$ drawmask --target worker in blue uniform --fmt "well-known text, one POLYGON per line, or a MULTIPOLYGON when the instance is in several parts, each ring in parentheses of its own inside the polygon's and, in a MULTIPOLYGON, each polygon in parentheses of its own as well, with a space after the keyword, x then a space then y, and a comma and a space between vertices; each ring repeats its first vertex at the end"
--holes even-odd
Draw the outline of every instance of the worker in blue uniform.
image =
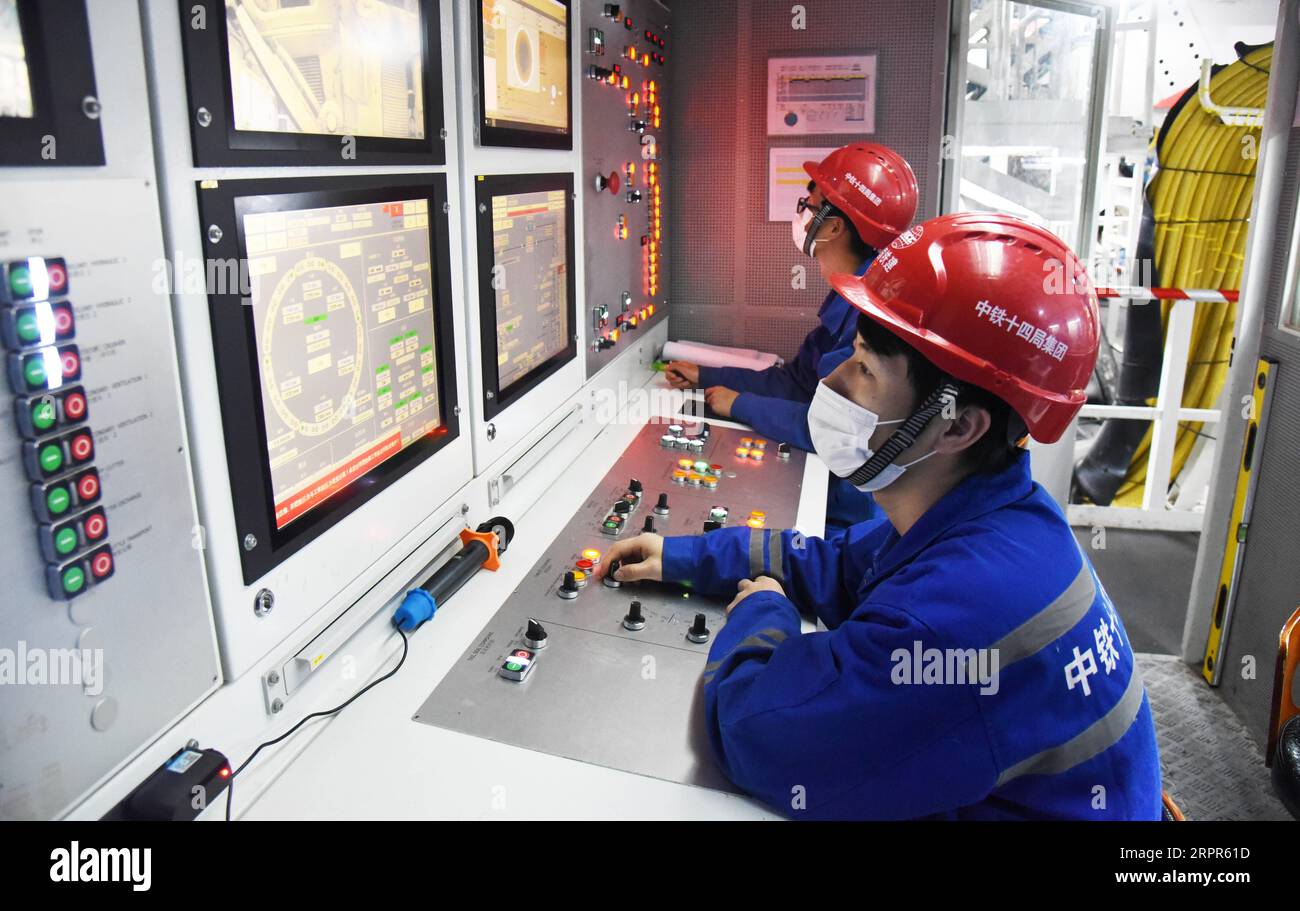
POLYGON ((619 579, 687 582, 696 593, 733 598, 712 643, 703 678, 706 729, 718 764, 734 783, 776 810, 798 819, 899 818, 1153 820, 1161 818, 1160 767, 1150 707, 1124 626, 1058 506, 1031 478, 1023 436, 1055 442, 1080 409, 1097 354, 1099 331, 1095 293, 1082 267, 1056 236, 1008 215, 949 215, 915 226, 883 251, 863 278, 835 275, 834 286, 861 312, 854 354, 819 385, 809 415, 812 440, 831 471, 875 495, 889 521, 857 525, 835 541, 803 536, 794 531, 739 528, 665 539, 645 533, 609 549, 619 579), (816 615, 826 630, 801 633, 800 610, 816 615), (1053 269, 1061 279, 1053 291, 1045 278, 1053 269))
MULTIPOLYGON (((837 149, 820 162, 805 162, 809 195, 799 200, 791 225, 795 247, 816 261, 824 277, 843 272, 862 276, 877 253, 910 225, 917 209, 918 185, 909 163, 891 148, 871 143, 857 143, 837 149)), ((818 311, 818 324, 807 336, 792 362, 762 370, 728 367, 710 367, 682 361, 670 361, 664 374, 675 388, 705 388, 705 400, 714 413, 744 422, 766 437, 812 452, 807 426, 808 407, 818 382, 852 354, 857 311, 832 289, 818 311)), ((832 481, 828 490, 827 525, 840 529, 876 515, 873 499, 848 485, 832 481)))

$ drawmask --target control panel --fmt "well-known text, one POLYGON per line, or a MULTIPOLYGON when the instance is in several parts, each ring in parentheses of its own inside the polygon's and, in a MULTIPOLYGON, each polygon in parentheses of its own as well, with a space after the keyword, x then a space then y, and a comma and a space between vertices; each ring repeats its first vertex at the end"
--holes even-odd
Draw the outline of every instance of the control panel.
POLYGON ((739 430, 688 422, 677 424, 647 424, 420 709, 416 721, 530 749, 654 777, 728 790, 709 755, 699 714, 700 682, 712 638, 725 622, 725 603, 696 595, 686 586, 656 583, 624 583, 594 574, 612 543, 649 530, 666 536, 707 533, 719 528, 784 529, 795 524, 806 455, 739 430))
POLYGON ((667 133, 665 92, 669 12, 655 0, 614 3, 583 0, 582 33, 576 37, 581 47, 583 142, 583 185, 579 192, 584 211, 586 299, 583 316, 589 323, 586 375, 591 376, 618 354, 619 341, 666 316, 666 240, 663 187, 667 133))

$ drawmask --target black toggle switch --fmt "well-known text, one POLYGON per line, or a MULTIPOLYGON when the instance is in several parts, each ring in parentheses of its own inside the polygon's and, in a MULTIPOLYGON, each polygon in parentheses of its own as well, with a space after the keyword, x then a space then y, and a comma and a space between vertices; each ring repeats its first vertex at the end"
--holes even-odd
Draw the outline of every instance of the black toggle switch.
POLYGON ((669 503, 667 493, 661 493, 658 497, 656 505, 653 510, 655 514, 662 516, 669 516, 669 503))
POLYGON ((574 572, 571 571, 566 573, 563 581, 558 590, 559 597, 566 599, 574 599, 578 596, 579 589, 574 572))
POLYGON ((645 518, 642 533, 654 533, 655 531, 654 519, 653 515, 647 515, 645 518))
POLYGON ((545 647, 548 639, 548 635, 545 629, 540 622, 533 618, 529 618, 527 628, 524 637, 524 642, 529 648, 536 649, 540 649, 545 647))
POLYGON ((621 582, 614 577, 621 565, 621 561, 615 559, 609 563, 606 574, 604 577, 604 583, 607 587, 616 588, 621 587, 621 582))
POLYGON ((623 620, 624 627, 632 631, 637 631, 643 629, 646 624, 642 611, 642 607, 639 601, 635 600, 631 602, 628 613, 623 620))
POLYGON ((701 613, 696 613, 693 624, 686 634, 686 638, 693 643, 702 643, 707 642, 711 634, 709 629, 706 624, 706 619, 705 615, 701 613))

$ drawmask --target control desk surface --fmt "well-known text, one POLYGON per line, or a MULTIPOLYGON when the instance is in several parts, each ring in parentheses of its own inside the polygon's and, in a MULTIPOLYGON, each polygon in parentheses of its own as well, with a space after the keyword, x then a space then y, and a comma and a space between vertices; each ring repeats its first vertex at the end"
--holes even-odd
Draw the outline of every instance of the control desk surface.
POLYGON ((702 534, 706 522, 778 530, 795 526, 805 459, 803 452, 779 453, 777 443, 760 440, 752 432, 718 427, 689 422, 677 425, 647 424, 420 708, 416 721, 511 745, 666 780, 731 790, 710 756, 702 720, 701 677, 712 638, 725 621, 725 602, 702 597, 677 584, 625 583, 616 588, 582 576, 592 557, 602 557, 612 543, 641 533, 649 516, 658 534, 702 534), (530 619, 539 622, 547 634, 543 648, 527 640, 530 619), (701 640, 698 615, 702 615, 709 638, 701 640), (640 623, 631 608, 633 600, 640 603, 640 623), (661 508, 661 495, 667 496, 667 516, 661 508), (634 480, 643 488, 637 502, 634 480))

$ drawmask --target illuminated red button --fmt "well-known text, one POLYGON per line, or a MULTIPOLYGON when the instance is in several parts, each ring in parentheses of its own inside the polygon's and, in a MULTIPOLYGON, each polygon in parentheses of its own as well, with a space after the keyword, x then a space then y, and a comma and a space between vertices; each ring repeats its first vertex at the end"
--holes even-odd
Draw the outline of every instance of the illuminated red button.
POLYGON ((589 573, 593 570, 594 566, 593 562, 588 559, 578 559, 575 564, 577 569, 584 572, 589 573))
POLYGON ((75 462, 83 462, 88 461, 93 458, 94 452, 93 440, 89 434, 83 433, 73 437, 70 443, 70 451, 75 462))
POLYGON ((72 311, 69 307, 65 306, 54 307, 53 312, 56 334, 60 338, 65 338, 73 335, 74 325, 74 319, 72 311))
POLYGON ((63 377, 65 379, 73 379, 79 376, 80 370, 80 360, 77 351, 73 350, 68 350, 61 353, 61 362, 63 377))
POLYGON ((97 579, 102 579, 112 574, 114 562, 111 550, 106 549, 97 553, 91 558, 90 565, 92 575, 97 579))
POLYGON ((64 262, 57 260, 47 261, 46 267, 49 289, 52 294, 60 294, 67 289, 68 277, 64 262))
POLYGON ((87 539, 92 541, 101 539, 106 532, 107 528, 106 519, 104 515, 101 511, 97 511, 87 516, 82 526, 87 539))
POLYGON ((91 472, 82 476, 76 483, 77 493, 82 503, 92 501, 97 498, 100 492, 100 484, 98 476, 96 472, 91 472))
POLYGON ((87 405, 85 397, 82 393, 74 392, 66 396, 63 401, 65 415, 72 420, 81 420, 86 415, 87 405))

